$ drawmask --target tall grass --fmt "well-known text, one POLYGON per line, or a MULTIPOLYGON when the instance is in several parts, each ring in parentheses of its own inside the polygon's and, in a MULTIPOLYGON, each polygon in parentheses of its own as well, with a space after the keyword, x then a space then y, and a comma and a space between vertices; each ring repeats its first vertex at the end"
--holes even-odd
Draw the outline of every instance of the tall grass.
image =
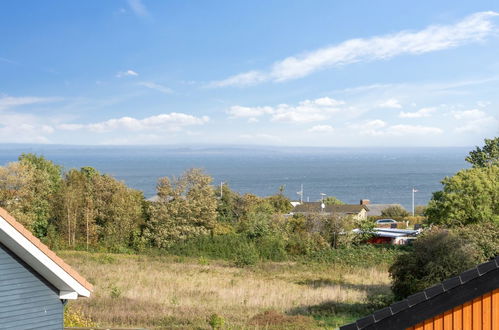
MULTIPOLYGON (((70 303, 101 326, 120 326, 198 329, 210 329, 209 323, 214 314, 222 318, 227 328, 241 329, 248 328, 293 328, 292 323, 307 324, 303 318, 289 318, 285 315, 303 315, 310 320, 314 326, 335 326, 371 311, 369 303, 374 295, 389 293, 389 278, 387 272, 387 264, 376 259, 367 267, 335 262, 336 257, 330 257, 330 263, 318 257, 319 262, 309 263, 293 261, 279 262, 262 262, 249 267, 235 267, 232 261, 215 260, 209 258, 225 253, 220 242, 215 240, 203 249, 204 257, 186 246, 179 250, 185 255, 191 253, 197 257, 158 255, 124 255, 91 253, 76 251, 61 251, 61 256, 94 284, 95 290, 91 297, 70 303), (272 316, 267 325, 262 324, 270 315, 272 316), (287 317, 274 317, 276 313, 287 317), (265 313, 270 310, 275 312, 265 313)), ((347 252, 354 258, 361 258, 361 252, 347 252)), ((234 256, 227 253, 226 258, 230 260, 234 256)))

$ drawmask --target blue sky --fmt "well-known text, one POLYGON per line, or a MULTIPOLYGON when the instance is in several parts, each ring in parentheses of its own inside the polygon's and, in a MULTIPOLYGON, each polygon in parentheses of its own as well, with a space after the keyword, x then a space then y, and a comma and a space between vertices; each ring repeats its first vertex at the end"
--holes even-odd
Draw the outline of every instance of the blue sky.
POLYGON ((227 1, 157 1, 147 0, 25 1, 0 2, 0 143, 109 144, 197 144, 329 146, 466 146, 480 144, 484 137, 499 136, 499 3, 495 1, 227 1))

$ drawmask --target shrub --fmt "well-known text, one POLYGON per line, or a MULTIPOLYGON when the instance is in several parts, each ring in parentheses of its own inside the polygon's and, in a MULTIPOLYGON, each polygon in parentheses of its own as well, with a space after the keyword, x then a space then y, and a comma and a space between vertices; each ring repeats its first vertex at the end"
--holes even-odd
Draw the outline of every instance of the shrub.
POLYGON ((353 242, 354 244, 359 245, 365 243, 374 237, 374 230, 375 226, 374 222, 373 222, 368 219, 364 220, 360 220, 356 222, 358 229, 360 229, 360 232, 354 235, 353 242))
POLYGON ((408 249, 408 247, 402 246, 390 246, 368 245, 362 245, 360 246, 354 246, 336 249, 326 249, 314 252, 303 258, 303 261, 307 263, 314 262, 332 264, 345 265, 357 267, 377 267, 387 265, 391 265, 399 255, 403 254, 403 251, 408 249))
POLYGON ((112 285, 110 288, 110 297, 114 299, 120 298, 122 294, 122 290, 117 286, 116 285, 112 285))
POLYGON ((266 236, 256 241, 256 246, 258 250, 260 258, 264 260, 283 261, 287 259, 286 243, 282 237, 278 236, 266 236))
POLYGON ((213 330, 221 329, 224 326, 225 322, 224 318, 221 316, 217 314, 212 314, 209 319, 208 322, 210 326, 213 330))
POLYGON ((271 223, 272 217, 270 214, 261 212, 251 212, 247 214, 245 219, 240 222, 238 228, 238 232, 245 235, 250 239, 253 239, 269 235, 272 233, 271 223))
POLYGON ((199 257, 204 257, 218 259, 233 260, 235 256, 235 251, 241 250, 243 245, 248 244, 248 239, 242 235, 234 234, 227 234, 229 235, 209 236, 202 236, 190 239, 179 243, 171 247, 168 251, 173 254, 182 256, 199 257))
POLYGON ((322 250, 329 249, 330 247, 329 243, 318 233, 299 232, 295 233, 292 233, 289 237, 286 244, 286 250, 288 255, 297 256, 304 256, 309 255, 322 250))
POLYGON ((468 241, 476 246, 481 253, 481 261, 485 261, 498 255, 499 255, 499 224, 493 223, 481 223, 479 224, 474 224, 461 227, 455 229, 454 232, 463 239, 468 241))
POLYGON ((401 217, 403 218, 409 216, 409 212, 406 211, 403 207, 396 205, 395 206, 391 206, 385 209, 381 212, 381 215, 384 217, 401 217))
POLYGON ((217 236, 202 236, 179 243, 171 247, 168 251, 173 254, 183 256, 188 256, 202 258, 223 259, 233 261, 237 259, 243 259, 248 250, 252 251, 251 254, 255 253, 261 260, 283 261, 288 258, 288 254, 286 250, 286 241, 280 236, 265 236, 255 239, 249 239, 246 235, 240 234, 228 234, 217 236))
POLYGON ((236 251, 234 259, 234 263, 237 267, 241 267, 248 266, 256 264, 259 260, 259 255, 257 250, 254 245, 255 244, 250 244, 246 243, 246 244, 241 245, 237 251, 236 251))
POLYGON ((397 299, 402 299, 448 278, 456 275, 480 262, 481 258, 481 254, 474 245, 468 242, 451 232, 439 229, 435 229, 422 235, 414 242, 414 246, 412 252, 400 255, 389 269, 392 280, 392 291, 397 299))
POLYGON ((95 327, 98 325, 94 322, 79 309, 69 305, 64 308, 64 327, 95 327))

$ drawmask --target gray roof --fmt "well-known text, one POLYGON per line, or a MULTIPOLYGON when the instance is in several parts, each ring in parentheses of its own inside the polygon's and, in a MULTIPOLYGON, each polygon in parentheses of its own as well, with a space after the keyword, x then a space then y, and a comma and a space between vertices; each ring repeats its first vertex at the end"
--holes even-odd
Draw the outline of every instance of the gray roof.
MULTIPOLYGON (((326 205, 324 211, 326 213, 352 214, 358 214, 363 209, 368 209, 364 205, 354 204, 345 204, 341 205, 326 205)), ((318 213, 322 212, 321 206, 321 202, 305 202, 293 208, 293 213, 318 213)))
POLYGON ((390 207, 396 206, 404 208, 403 207, 403 206, 399 204, 369 204, 367 205, 366 205, 368 209, 367 216, 381 216, 381 212, 386 209, 390 207))
POLYGON ((152 197, 145 199, 148 201, 152 202, 156 202, 160 200, 159 196, 157 195, 153 195, 155 196, 150 196, 152 197))

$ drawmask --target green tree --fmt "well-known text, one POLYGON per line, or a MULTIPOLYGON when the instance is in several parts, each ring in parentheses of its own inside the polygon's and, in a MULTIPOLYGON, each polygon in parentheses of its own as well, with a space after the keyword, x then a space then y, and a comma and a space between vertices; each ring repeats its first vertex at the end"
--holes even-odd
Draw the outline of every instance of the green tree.
POLYGON ((94 177, 94 203, 96 206, 96 222, 98 226, 99 236, 99 242, 109 249, 118 251, 129 247, 132 242, 133 236, 137 234, 140 226, 143 222, 143 196, 142 192, 129 188, 122 182, 108 175, 100 175, 94 177))
POLYGON ((230 189, 227 183, 223 183, 221 190, 222 194, 220 194, 220 190, 217 189, 216 194, 218 199, 217 210, 217 220, 220 222, 236 223, 240 216, 238 206, 240 202, 241 197, 237 193, 230 189))
POLYGON ((345 203, 337 198, 333 196, 327 196, 323 201, 325 205, 344 205, 345 203))
POLYGON ((425 213, 428 217, 429 222, 435 224, 441 224, 451 226, 465 225, 473 223, 488 222, 488 221, 499 222, 499 166, 490 166, 486 167, 480 167, 462 170, 452 177, 446 177, 442 182, 443 186, 443 190, 434 193, 432 198, 425 213))
POLYGON ((452 229, 453 233, 454 233, 466 241, 472 243, 483 254, 480 262, 484 262, 499 255, 499 223, 484 222, 453 228, 452 229))
POLYGON ((2 205, 39 238, 43 238, 47 233, 47 228, 54 215, 54 209, 53 200, 60 187, 61 177, 61 168, 43 157, 32 154, 22 154, 19 158, 18 162, 11 163, 6 166, 0 168, 0 196, 2 205))
POLYGON ((157 188, 158 201, 151 203, 150 218, 146 224, 144 232, 145 237, 151 241, 153 245, 162 248, 167 248, 176 242, 202 235, 210 234, 215 225, 217 215, 216 211, 217 203, 212 185, 211 186, 212 178, 198 169, 192 169, 187 171, 179 178, 170 179, 166 177, 159 180, 157 188))
POLYGON ((410 295, 423 290, 450 277, 455 276, 464 271, 474 266, 481 261, 481 255, 474 245, 454 234, 447 231, 439 230, 433 230, 421 236, 415 241, 413 251, 399 256, 391 267, 389 271, 392 278, 392 291, 397 299, 402 299, 410 295))
POLYGON ((314 215, 308 217, 315 217, 316 222, 318 220, 322 223, 319 228, 322 227, 320 231, 325 240, 329 242, 331 247, 335 249, 349 245, 352 241, 353 235, 351 235, 351 231, 355 226, 353 218, 349 216, 338 216, 334 215, 328 216, 324 216, 320 214, 314 215))
POLYGON ((69 171, 65 176, 59 196, 58 228, 63 237, 67 242, 68 246, 74 247, 78 245, 93 246, 100 244, 111 250, 118 250, 129 246, 133 235, 142 223, 143 213, 142 203, 144 198, 141 192, 129 188, 123 183, 110 176, 101 174, 96 170, 90 167, 84 167, 79 171, 74 169, 69 171))
POLYGON ((42 156, 37 156, 36 154, 28 153, 27 154, 23 153, 18 158, 19 162, 23 164, 28 164, 34 167, 38 171, 46 173, 48 177, 49 189, 52 193, 56 193, 62 181, 62 167, 53 163, 52 161, 46 159, 42 156))
POLYGON ((57 213, 57 221, 56 223, 59 231, 69 247, 75 247, 77 243, 77 240, 80 240, 81 233, 80 229, 82 221, 82 211, 85 206, 84 192, 85 190, 85 180, 82 174, 77 170, 73 169, 66 173, 58 196, 57 213))
POLYGON ((475 150, 471 151, 467 157, 466 156, 466 161, 470 163, 475 167, 483 167, 495 165, 499 165, 499 137, 496 137, 492 139, 485 139, 485 144, 482 148, 477 146, 475 150))
POLYGON ((274 209, 274 213, 281 214, 286 214, 290 212, 293 208, 292 204, 291 206, 291 201, 284 194, 284 186, 279 187, 279 192, 275 195, 268 197, 267 196, 267 200, 273 208, 274 209))

